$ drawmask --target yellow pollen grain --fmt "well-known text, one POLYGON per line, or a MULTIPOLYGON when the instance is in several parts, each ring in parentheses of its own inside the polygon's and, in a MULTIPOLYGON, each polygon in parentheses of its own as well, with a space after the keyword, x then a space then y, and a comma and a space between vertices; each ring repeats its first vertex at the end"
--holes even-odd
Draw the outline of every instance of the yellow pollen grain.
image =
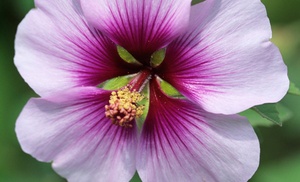
POLYGON ((135 118, 142 116, 144 108, 144 106, 142 105, 138 105, 138 101, 139 102, 144 99, 144 96, 135 90, 131 91, 128 86, 123 88, 117 91, 113 91, 110 96, 109 105, 106 105, 105 108, 106 112, 105 113, 106 117, 111 118, 113 124, 126 127, 132 127, 131 121, 135 118))

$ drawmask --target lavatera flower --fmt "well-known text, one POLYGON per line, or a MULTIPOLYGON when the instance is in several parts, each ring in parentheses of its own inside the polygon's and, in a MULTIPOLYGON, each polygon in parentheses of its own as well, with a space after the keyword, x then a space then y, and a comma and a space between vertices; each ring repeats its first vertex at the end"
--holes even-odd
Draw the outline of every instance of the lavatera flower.
POLYGON ((100 181, 125 182, 130 181, 136 171, 144 182, 181 182, 185 181, 206 182, 222 181, 231 182, 248 181, 258 167, 260 150, 257 136, 246 118, 236 114, 258 104, 277 102, 284 96, 288 88, 287 70, 279 51, 270 41, 271 31, 265 8, 259 0, 210 0, 191 6, 191 0, 35 0, 36 9, 31 10, 18 27, 15 44, 15 63, 21 75, 30 86, 40 97, 30 99, 17 120, 16 127, 17 136, 23 150, 40 161, 51 162, 55 171, 72 182, 96 182, 100 181), (128 74, 128 83, 118 89, 110 90, 101 87, 105 81, 128 74), (182 96, 176 97, 169 95, 161 83, 167 83, 175 88, 182 96), (119 47, 129 52, 136 61, 132 62, 122 59, 119 52, 119 47), (153 61, 154 54, 165 50, 164 59, 160 62, 153 61), (140 128, 136 121, 146 115, 140 128), (148 102, 149 106, 142 104, 148 102))

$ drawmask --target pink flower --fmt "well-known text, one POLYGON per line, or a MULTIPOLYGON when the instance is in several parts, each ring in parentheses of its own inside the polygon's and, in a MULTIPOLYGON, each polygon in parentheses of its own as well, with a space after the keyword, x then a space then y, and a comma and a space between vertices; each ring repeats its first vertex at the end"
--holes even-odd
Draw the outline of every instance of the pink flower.
POLYGON ((236 114, 255 105, 279 101, 285 94, 289 84, 286 67, 277 48, 270 42, 271 30, 264 6, 259 0, 209 0, 191 7, 191 0, 84 0, 35 0, 37 9, 31 10, 18 27, 15 46, 16 50, 15 63, 24 79, 41 98, 31 98, 17 120, 16 128, 17 136, 23 150, 41 161, 49 162, 53 161, 53 167, 57 173, 71 181, 129 181, 137 170, 142 180, 151 182, 156 181, 247 181, 258 168, 260 150, 257 136, 245 118, 236 114), (114 77, 137 73, 128 86, 114 92, 96 87, 101 83, 114 77), (147 111, 136 102, 143 99, 139 91, 149 83, 149 110, 141 130, 136 126, 135 118, 147 111), (160 88, 160 79, 167 81, 179 91, 185 98, 175 98, 166 95, 160 88), (141 64, 133 64, 123 61, 118 54, 116 45, 122 46, 134 56, 141 64), (166 48, 165 60, 159 65, 153 67, 149 59, 153 53, 162 48, 166 48))

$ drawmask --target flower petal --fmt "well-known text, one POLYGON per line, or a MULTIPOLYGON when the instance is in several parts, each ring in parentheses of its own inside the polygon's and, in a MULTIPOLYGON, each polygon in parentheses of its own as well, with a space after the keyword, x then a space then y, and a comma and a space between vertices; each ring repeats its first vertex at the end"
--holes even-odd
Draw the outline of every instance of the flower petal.
POLYGON ((278 101, 285 95, 289 85, 287 74, 287 69, 283 61, 280 53, 277 47, 270 42, 271 34, 270 24, 263 4, 258 0, 241 1, 239 0, 226 0, 222 1, 209 0, 192 7, 191 14, 191 20, 189 31, 168 46, 165 59, 160 68, 160 76, 174 86, 185 96, 191 100, 199 104, 206 110, 213 113, 232 114, 242 111, 256 105, 278 101))
POLYGON ((137 138, 137 131, 136 127, 130 128, 124 128, 113 125, 109 119, 104 116, 105 111, 104 106, 108 103, 110 92, 94 88, 77 88, 62 92, 43 99, 32 99, 28 102, 17 121, 16 128, 17 136, 23 150, 39 160, 48 162, 53 160, 53 167, 59 174, 71 181, 124 181, 129 181, 135 173, 135 158, 137 138))
POLYGON ((19 71, 23 77, 38 94, 44 95, 50 92, 62 90, 78 86, 87 86, 96 85, 108 79, 118 76, 126 74, 133 71, 124 60, 122 61, 117 52, 116 45, 98 31, 90 27, 84 19, 78 2, 70 0, 60 1, 62 0, 54 0, 48 1, 36 0, 37 9, 31 10, 18 27, 15 44, 16 53, 15 58, 15 63, 19 71))
POLYGON ((187 28, 191 4, 191 0, 171 0, 167 1, 161 0, 104 0, 100 1, 90 0, 85 0, 80 2, 86 17, 92 25, 102 31, 118 44, 127 49, 139 62, 147 63, 152 53, 170 42, 187 28))
POLYGON ((158 181, 170 181, 174 182, 189 181, 207 181, 211 182, 218 181, 230 181, 235 182, 246 181, 251 177, 258 167, 260 150, 257 137, 251 125, 247 122, 246 118, 236 115, 218 115, 209 113, 201 109, 196 105, 187 100, 171 98, 162 93, 158 88, 158 84, 152 84, 150 92, 150 106, 148 116, 145 121, 137 154, 137 169, 142 181, 158 181))

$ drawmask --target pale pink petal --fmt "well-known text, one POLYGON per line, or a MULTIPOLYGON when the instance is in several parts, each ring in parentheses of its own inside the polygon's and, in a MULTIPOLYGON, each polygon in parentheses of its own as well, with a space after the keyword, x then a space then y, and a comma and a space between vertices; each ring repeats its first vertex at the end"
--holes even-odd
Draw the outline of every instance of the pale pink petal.
POLYGON ((216 182, 225 181, 236 182, 247 181, 257 169, 259 162, 259 155, 260 151, 258 139, 253 129, 246 119, 237 115, 218 115, 209 113, 199 108, 199 106, 187 100, 171 98, 163 94, 158 88, 157 84, 151 85, 150 100, 151 102, 148 115, 144 124, 140 141, 137 153, 137 170, 143 182, 163 182, 167 181, 178 182, 188 181, 203 182, 216 182))
POLYGON ((31 99, 27 104, 23 110, 17 121, 16 128, 17 136, 23 150, 39 160, 47 162, 53 161, 53 167, 58 173, 72 182, 101 181, 129 181, 132 177, 135 171, 135 157, 137 141, 137 130, 135 126, 132 128, 124 128, 111 124, 110 119, 106 118, 104 114, 105 110, 104 106, 108 103, 110 92, 94 88, 78 88, 59 93, 43 99, 31 99))
POLYGON ((102 31, 118 44, 122 46, 130 52, 137 59, 141 62, 147 63, 151 54, 158 49, 166 45, 186 29, 190 14, 191 0, 113 0, 81 0, 82 9, 86 17, 91 24, 102 31))
POLYGON ((277 47, 270 42, 271 34, 270 24, 266 14, 265 6, 258 0, 250 0, 246 1, 234 0, 226 0, 222 1, 212 0, 206 0, 204 2, 192 7, 190 26, 189 31, 177 39, 168 46, 165 60, 159 69, 160 76, 178 89, 181 93, 192 101, 198 103, 206 110, 214 113, 231 114, 239 112, 255 105, 279 101, 285 95, 289 85, 287 74, 287 69, 283 61, 280 53, 277 47))
POLYGON ((50 92, 62 90, 78 86, 87 86, 96 85, 110 78, 126 74, 133 71, 119 56, 116 49, 116 45, 98 31, 88 25, 83 16, 78 2, 70 0, 51 0, 47 1, 41 0, 36 0, 37 9, 34 9, 29 12, 19 26, 16 36, 15 47, 16 51, 15 58, 15 63, 20 73, 25 80, 38 94, 45 95, 50 92))

